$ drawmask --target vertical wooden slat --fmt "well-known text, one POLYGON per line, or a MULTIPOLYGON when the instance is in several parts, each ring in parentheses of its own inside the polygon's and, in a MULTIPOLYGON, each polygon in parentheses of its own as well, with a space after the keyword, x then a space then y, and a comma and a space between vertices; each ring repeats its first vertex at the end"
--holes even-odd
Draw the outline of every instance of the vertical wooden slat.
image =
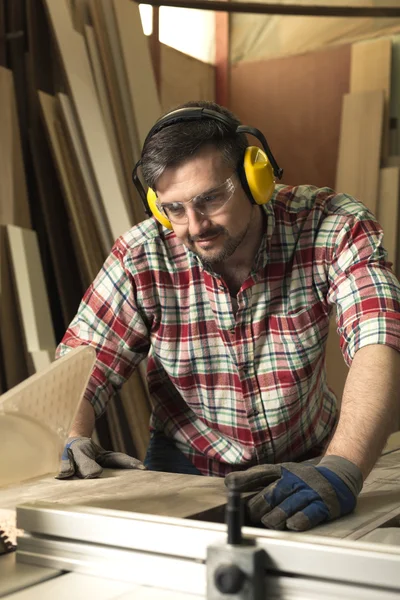
POLYGON ((0 67, 0 177, 0 224, 14 224, 22 227, 31 228, 31 222, 21 143, 18 117, 14 90, 13 75, 10 70, 0 67))
POLYGON ((392 46, 390 38, 381 38, 383 39, 370 40, 352 45, 351 60, 350 85, 350 93, 354 93, 366 91, 383 90, 384 94, 383 136, 381 149, 383 160, 389 155, 389 102, 391 90, 391 64, 392 46))
POLYGON ((44 350, 55 352, 56 345, 49 304, 36 234, 34 231, 8 225, 7 232, 13 269, 13 273, 16 284, 17 293, 27 350, 31 351, 44 350))
POLYGON ((393 272, 398 273, 397 257, 398 255, 398 249, 400 246, 398 238, 399 231, 398 227, 399 223, 400 179, 400 167, 387 167, 381 169, 380 174, 379 197, 377 217, 383 229, 384 235, 383 244, 388 253, 388 260, 393 263, 393 272))
POLYGON ((384 105, 384 91, 370 91, 344 95, 341 124, 339 152, 335 190, 339 192, 349 194, 361 201, 375 214, 377 207, 379 176, 380 152, 381 147, 384 105))
POLYGON ((130 228, 131 224, 114 165, 97 97, 83 38, 73 29, 70 17, 65 2, 58 0, 44 0, 57 43, 58 48, 62 61, 79 124, 95 176, 98 183, 103 205, 109 222, 112 235, 114 240, 130 228))

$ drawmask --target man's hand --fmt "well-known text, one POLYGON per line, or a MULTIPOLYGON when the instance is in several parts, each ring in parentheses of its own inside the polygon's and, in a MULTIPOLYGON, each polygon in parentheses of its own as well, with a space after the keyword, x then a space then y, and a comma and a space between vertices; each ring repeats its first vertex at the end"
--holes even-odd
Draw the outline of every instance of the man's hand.
POLYGON ((260 465, 241 472, 233 472, 226 476, 225 483, 229 488, 244 492, 262 490, 247 503, 250 518, 253 524, 261 524, 270 529, 304 531, 347 514, 355 509, 357 497, 362 488, 363 480, 360 469, 354 464, 346 459, 336 456, 327 456, 322 459, 317 466, 305 463, 285 463, 274 465, 260 465))
POLYGON ((72 437, 68 439, 62 455, 60 473, 55 477, 58 479, 64 479, 73 477, 75 475, 81 478, 95 478, 100 476, 103 468, 126 469, 145 469, 144 465, 138 460, 126 454, 118 452, 107 451, 96 444, 88 437, 72 437))

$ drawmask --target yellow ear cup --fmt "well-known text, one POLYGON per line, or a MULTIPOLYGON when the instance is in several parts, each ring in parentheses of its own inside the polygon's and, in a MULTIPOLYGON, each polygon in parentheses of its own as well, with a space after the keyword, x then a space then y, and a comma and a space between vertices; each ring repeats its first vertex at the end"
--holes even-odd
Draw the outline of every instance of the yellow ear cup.
POLYGON ((245 151, 244 160, 244 170, 246 178, 250 191, 255 202, 260 205, 267 203, 270 199, 275 188, 275 180, 273 170, 268 158, 265 152, 256 146, 248 146, 245 151))
POLYGON ((147 195, 147 202, 150 209, 155 218, 165 227, 169 229, 173 229, 171 223, 167 218, 158 208, 156 202, 157 202, 157 198, 156 194, 152 188, 148 188, 147 195))

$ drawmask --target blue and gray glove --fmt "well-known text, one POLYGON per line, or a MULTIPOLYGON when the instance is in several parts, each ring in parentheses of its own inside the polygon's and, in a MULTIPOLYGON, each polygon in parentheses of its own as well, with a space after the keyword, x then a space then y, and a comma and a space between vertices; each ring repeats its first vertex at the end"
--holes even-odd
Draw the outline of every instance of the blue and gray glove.
POLYGON ((58 479, 65 479, 75 476, 86 479, 99 477, 104 468, 119 469, 145 469, 145 467, 139 460, 121 452, 106 451, 98 445, 94 443, 92 439, 87 437, 72 437, 67 440, 61 460, 60 473, 55 477, 58 479))
POLYGON ((261 523, 269 529, 304 531, 352 512, 356 505, 357 497, 363 487, 363 478, 360 469, 350 461, 338 456, 326 456, 315 466, 309 463, 285 463, 274 465, 260 465, 241 472, 233 472, 226 476, 225 483, 228 488, 243 492, 262 490, 247 502, 248 515, 252 523, 257 524, 261 523))

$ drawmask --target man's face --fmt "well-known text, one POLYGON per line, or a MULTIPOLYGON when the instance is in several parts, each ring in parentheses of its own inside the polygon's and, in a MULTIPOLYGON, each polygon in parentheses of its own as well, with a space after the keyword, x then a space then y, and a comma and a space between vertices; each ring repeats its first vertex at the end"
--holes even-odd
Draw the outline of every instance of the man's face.
POLYGON ((167 169, 157 181, 157 196, 161 205, 177 202, 184 203, 217 187, 231 176, 236 188, 232 197, 218 212, 207 217, 199 213, 190 202, 185 205, 187 217, 187 222, 178 224, 172 222, 173 230, 179 239, 206 262, 211 263, 218 263, 230 257, 237 249, 238 253, 248 230, 254 207, 250 202, 242 188, 237 175, 233 171, 223 160, 220 152, 214 148, 208 148, 184 163, 167 169))

